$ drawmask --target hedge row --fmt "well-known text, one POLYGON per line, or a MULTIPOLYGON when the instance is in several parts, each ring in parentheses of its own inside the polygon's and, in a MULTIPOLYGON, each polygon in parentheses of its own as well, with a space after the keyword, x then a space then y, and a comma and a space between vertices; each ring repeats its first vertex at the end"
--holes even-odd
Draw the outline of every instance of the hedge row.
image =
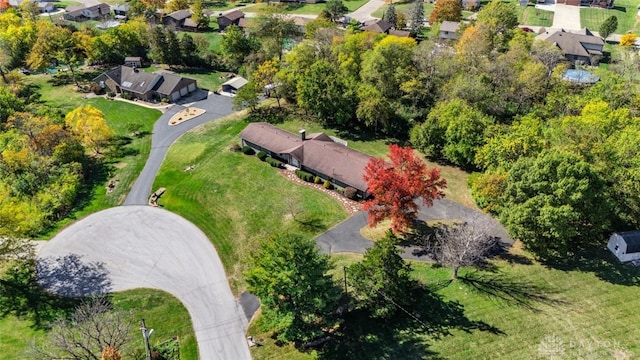
POLYGON ((313 182, 315 177, 311 174, 307 172, 300 170, 296 170, 295 173, 299 178, 307 182, 313 182))
POLYGON ((247 155, 251 155, 255 154, 255 152, 251 147, 247 146, 243 146, 242 148, 242 152, 247 155))
POLYGON ((259 151, 256 155, 261 161, 265 161, 267 158, 267 154, 265 152, 261 151, 259 151))
POLYGON ((266 160, 266 161, 270 166, 278 168, 283 168, 284 166, 284 164, 280 161, 271 157, 267 157, 266 160))

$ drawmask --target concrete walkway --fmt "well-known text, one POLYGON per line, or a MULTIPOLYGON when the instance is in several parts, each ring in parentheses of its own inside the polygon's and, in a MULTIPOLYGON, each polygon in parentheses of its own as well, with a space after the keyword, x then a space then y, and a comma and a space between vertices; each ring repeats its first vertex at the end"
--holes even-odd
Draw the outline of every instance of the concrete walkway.
MULTIPOLYGON (((331 229, 316 238, 316 242, 323 253, 363 253, 369 248, 373 246, 373 242, 363 237, 360 233, 360 229, 367 225, 367 215, 365 211, 360 211, 353 216, 331 229)), ((433 206, 426 208, 420 205, 419 215, 419 219, 426 222, 436 220, 468 220, 475 216, 490 217, 480 212, 446 199, 434 201, 433 206)), ((501 224, 493 219, 491 219, 493 224, 492 235, 498 238, 504 245, 509 246, 514 242, 501 224)), ((403 252, 402 257, 407 259, 428 261, 432 259, 425 255, 420 247, 403 247, 403 252)))
MULTIPOLYGON (((41 247, 38 259, 38 280, 44 288, 64 296, 79 296, 140 288, 151 288, 163 290, 176 296, 189 311, 199 349, 200 359, 206 360, 223 359, 251 359, 245 335, 248 319, 232 294, 223 267, 214 247, 202 231, 185 219, 166 210, 145 206, 125 206, 113 208, 96 213, 66 228, 41 247)), ((164 324, 147 324, 151 327, 160 328, 164 324)))

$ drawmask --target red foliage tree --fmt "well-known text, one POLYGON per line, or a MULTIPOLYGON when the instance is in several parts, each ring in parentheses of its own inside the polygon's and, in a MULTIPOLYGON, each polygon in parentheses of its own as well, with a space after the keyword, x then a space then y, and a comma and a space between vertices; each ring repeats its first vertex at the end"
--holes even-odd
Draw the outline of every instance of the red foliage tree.
POLYGON ((368 218, 369 226, 373 227, 384 219, 390 218, 392 222, 392 229, 394 233, 403 232, 410 226, 417 215, 418 207, 415 200, 422 197, 424 206, 432 206, 433 200, 444 197, 443 191, 446 187, 446 180, 440 178, 439 168, 427 169, 426 164, 414 154, 411 148, 404 148, 397 145, 390 145, 389 157, 391 164, 380 158, 372 158, 365 168, 365 174, 362 178, 368 183, 368 191, 374 197, 364 203, 364 210, 368 211, 368 218))
POLYGON ((9 4, 8 0, 0 0, 0 13, 3 12, 8 9, 9 5, 9 4))

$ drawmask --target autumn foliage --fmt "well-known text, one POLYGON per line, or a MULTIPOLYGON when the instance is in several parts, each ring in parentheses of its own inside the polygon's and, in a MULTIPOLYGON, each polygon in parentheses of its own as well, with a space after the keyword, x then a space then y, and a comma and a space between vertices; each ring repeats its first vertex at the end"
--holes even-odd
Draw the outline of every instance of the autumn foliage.
POLYGON ((405 231, 410 227, 418 212, 418 206, 414 200, 422 198, 424 206, 432 206, 433 200, 444 197, 443 191, 446 187, 446 179, 441 179, 438 168, 427 169, 426 164, 414 154, 412 148, 390 145, 389 157, 390 163, 380 158, 372 158, 365 168, 364 180, 368 183, 368 191, 374 197, 364 203, 364 210, 368 211, 368 221, 370 226, 374 226, 384 219, 390 218, 392 223, 392 230, 396 233, 405 231))
POLYGON ((9 4, 8 0, 0 0, 0 12, 2 12, 9 8, 9 4))
POLYGON ((462 15, 462 6, 460 0, 440 0, 437 1, 433 10, 429 17, 429 23, 431 24, 440 23, 444 21, 452 21, 457 22, 461 21, 462 15))

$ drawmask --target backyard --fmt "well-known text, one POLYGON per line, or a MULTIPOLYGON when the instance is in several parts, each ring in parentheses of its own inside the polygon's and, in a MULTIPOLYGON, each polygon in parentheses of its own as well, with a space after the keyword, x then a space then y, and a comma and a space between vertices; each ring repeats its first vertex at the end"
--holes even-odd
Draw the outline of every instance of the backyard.
MULTIPOLYGON (((364 319, 338 335, 337 341, 346 341, 346 345, 329 342, 323 352, 300 352, 291 345, 280 347, 254 323, 247 334, 264 340, 263 346, 252 348, 253 359, 339 359, 347 350, 351 359, 419 358, 468 359, 531 359, 535 358, 630 359, 640 355, 640 346, 637 342, 640 331, 636 325, 637 311, 640 301, 637 295, 640 273, 636 268, 620 264, 604 250, 569 262, 563 266, 549 267, 539 263, 519 249, 518 243, 509 254, 493 261, 489 271, 475 272, 469 269, 464 271, 463 278, 450 284, 451 269, 437 267, 429 263, 411 262, 414 277, 434 290, 438 310, 421 318, 428 328, 439 329, 425 331, 424 327, 415 325, 398 329, 383 322, 364 319), (444 322, 445 328, 438 328, 444 322)), ((336 263, 335 280, 342 282, 342 268, 360 260, 362 255, 340 254, 332 256, 336 263)))
MULTIPOLYGON (((326 4, 322 3, 309 4, 305 3, 299 4, 291 3, 283 6, 284 10, 283 13, 290 14, 318 15, 325 8, 326 4)), ((350 13, 365 4, 369 0, 346 0, 344 3, 350 13)), ((279 6, 281 5, 260 3, 250 7, 247 11, 250 12, 261 13, 266 11, 270 7, 279 6)))
POLYGON ((615 5, 613 9, 603 9, 596 7, 587 8, 582 6, 580 9, 580 13, 581 27, 586 27, 593 31, 598 31, 603 22, 610 16, 616 16, 618 20, 618 26, 615 33, 619 34, 623 34, 627 32, 631 32, 636 33, 640 30, 638 26, 637 8, 638 2, 634 0, 616 0, 615 5))

